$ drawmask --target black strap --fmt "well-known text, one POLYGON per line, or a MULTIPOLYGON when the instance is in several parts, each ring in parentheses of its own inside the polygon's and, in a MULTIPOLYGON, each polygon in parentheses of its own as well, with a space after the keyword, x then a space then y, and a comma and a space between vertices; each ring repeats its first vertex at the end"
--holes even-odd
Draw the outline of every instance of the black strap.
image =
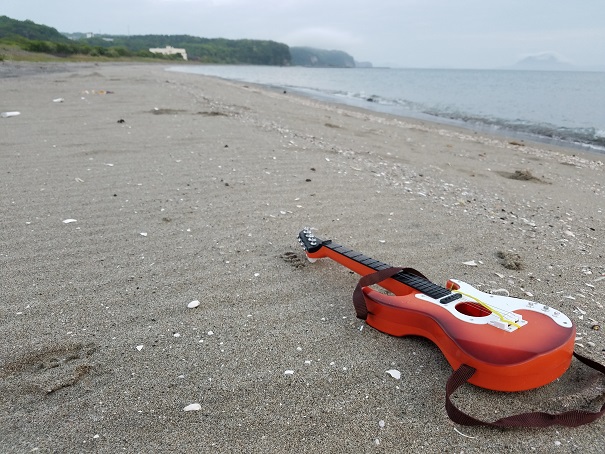
MULTIPOLYGON (((552 414, 541 412, 534 412, 514 415, 491 422, 481 421, 461 411, 451 401, 449 396, 470 379, 476 370, 470 366, 463 364, 449 377, 446 387, 446 411, 451 420, 462 425, 475 426, 486 426, 503 428, 516 427, 547 427, 553 425, 560 425, 570 427, 575 427, 595 421, 605 414, 605 402, 599 411, 593 412, 578 410, 567 411, 559 414, 552 414)), ((583 363, 605 375, 605 366, 574 352, 574 356, 583 363)))

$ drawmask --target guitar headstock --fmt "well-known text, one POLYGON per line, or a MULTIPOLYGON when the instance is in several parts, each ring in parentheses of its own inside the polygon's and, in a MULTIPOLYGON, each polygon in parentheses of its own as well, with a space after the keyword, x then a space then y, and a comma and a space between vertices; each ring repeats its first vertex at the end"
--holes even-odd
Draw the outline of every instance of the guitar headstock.
POLYGON ((309 227, 306 227, 299 233, 298 238, 299 242, 303 248, 307 253, 313 253, 319 251, 323 246, 323 241, 316 237, 313 233, 309 227))

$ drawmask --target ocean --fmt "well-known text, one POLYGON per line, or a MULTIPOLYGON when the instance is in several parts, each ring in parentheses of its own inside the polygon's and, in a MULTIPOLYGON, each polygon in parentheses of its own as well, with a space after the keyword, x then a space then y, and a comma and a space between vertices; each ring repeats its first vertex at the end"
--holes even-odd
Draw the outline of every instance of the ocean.
POLYGON ((314 98, 402 116, 428 120, 506 136, 580 148, 605 154, 605 72, 542 71, 422 69, 360 68, 325 68, 205 65, 193 66, 174 66, 169 70, 214 76, 226 79, 258 84, 303 94, 314 98))

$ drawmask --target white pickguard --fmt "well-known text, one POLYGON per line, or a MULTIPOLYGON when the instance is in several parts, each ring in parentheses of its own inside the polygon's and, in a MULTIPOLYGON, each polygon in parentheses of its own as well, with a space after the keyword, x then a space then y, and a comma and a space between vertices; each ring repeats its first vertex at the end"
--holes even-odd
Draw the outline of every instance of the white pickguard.
POLYGON ((456 307, 464 302, 477 303, 474 299, 465 296, 447 304, 441 304, 438 300, 421 293, 415 294, 416 298, 432 303, 448 311, 457 318, 468 323, 479 324, 489 324, 497 328, 511 332, 529 323, 516 311, 521 309, 541 313, 551 318, 554 322, 563 327, 572 328, 572 322, 566 315, 548 306, 528 300, 489 294, 483 292, 462 281, 451 279, 451 282, 455 283, 459 287, 458 291, 472 296, 499 313, 506 321, 502 321, 500 317, 494 312, 486 316, 473 316, 462 313, 456 307), (512 320, 517 326, 507 322, 512 320))

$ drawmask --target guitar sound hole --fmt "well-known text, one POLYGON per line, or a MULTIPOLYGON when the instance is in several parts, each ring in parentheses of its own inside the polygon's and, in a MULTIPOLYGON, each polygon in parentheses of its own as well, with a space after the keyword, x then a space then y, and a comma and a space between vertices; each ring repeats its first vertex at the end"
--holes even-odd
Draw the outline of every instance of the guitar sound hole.
POLYGON ((492 313, 484 307, 476 303, 463 302, 456 305, 455 307, 457 311, 465 315, 473 317, 483 317, 487 316, 492 313))

